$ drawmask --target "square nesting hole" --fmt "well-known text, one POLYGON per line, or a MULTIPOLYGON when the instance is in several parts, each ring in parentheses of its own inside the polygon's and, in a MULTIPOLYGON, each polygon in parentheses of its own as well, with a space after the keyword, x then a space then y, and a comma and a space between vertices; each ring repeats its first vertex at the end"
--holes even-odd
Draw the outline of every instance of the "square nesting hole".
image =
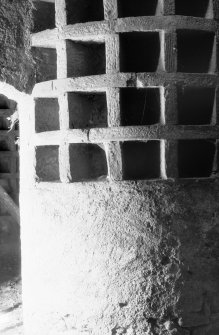
POLYGON ((160 141, 147 141, 143 142, 133 141, 128 142, 124 142, 122 145, 122 155, 123 175, 124 180, 136 180, 151 179, 160 178, 160 141))
POLYGON ((210 73, 215 71, 216 63, 216 56, 214 44, 215 44, 215 34, 212 32, 203 31, 185 30, 178 30, 177 35, 178 61, 178 72, 193 73, 210 73))
POLYGON ((175 0, 175 11, 176 15, 190 16, 197 17, 204 17, 211 18, 213 17, 213 13, 212 4, 211 0, 175 0))
POLYGON ((72 182, 77 182, 93 180, 103 180, 107 178, 108 173, 106 156, 105 151, 102 145, 94 144, 71 144, 69 148, 70 158, 70 167, 72 182))
POLYGON ((10 120, 6 119, 13 113, 16 108, 17 104, 16 101, 9 99, 4 95, 2 94, 0 94, 0 130, 8 130, 10 127, 10 120))
POLYGON ((14 139, 13 137, 11 138, 0 137, 0 152, 5 151, 11 151, 13 149, 14 145, 14 139))
POLYGON ((120 91, 121 118, 122 126, 152 125, 160 122, 160 114, 161 109, 160 102, 160 88, 144 88, 139 89, 133 88, 122 88, 120 91))
POLYGON ((2 155, 0 151, 0 173, 10 173, 11 171, 11 161, 12 157, 8 154, 7 155, 3 154, 2 155))
POLYGON ((59 169, 59 147, 57 146, 44 146, 40 147, 36 147, 36 175, 39 181, 45 182, 58 181, 60 180, 59 169))
POLYGON ((103 0, 67 0, 66 2, 67 18, 67 24, 71 24, 88 22, 93 21, 99 21, 104 20, 104 15, 103 0))
POLYGON ((67 73, 68 77, 74 77, 87 76, 104 74, 106 71, 106 64, 105 47, 105 43, 89 42, 85 42, 73 41, 67 40, 67 73))
POLYGON ((216 89, 212 88, 180 87, 178 90, 177 105, 178 103, 178 123, 184 125, 204 125, 210 124, 213 122, 215 103, 215 90, 216 89))
POLYGON ((87 128, 103 127, 107 127, 107 110, 106 93, 98 93, 72 92, 68 94, 69 118, 69 125, 70 129, 87 128))
POLYGON ((216 140, 180 140, 178 143, 178 170, 180 178, 195 178, 210 177, 213 171, 213 167, 216 150, 216 140))
POLYGON ((53 80, 57 79, 57 56, 56 49, 54 48, 42 48, 34 47, 33 46, 32 51, 33 58, 35 62, 35 73, 36 83, 45 82, 43 81, 53 80))
POLYGON ((2 117, 0 114, 0 130, 9 130, 10 126, 10 120, 9 120, 6 118, 10 116, 8 116, 2 117))
POLYGON ((118 0, 118 16, 122 18, 124 17, 128 17, 149 16, 153 16, 161 13, 160 2, 161 1, 155 0, 146 1, 144 0, 134 0, 136 1, 130 0, 118 0))
POLYGON ((120 34, 120 68, 121 72, 156 72, 158 68, 159 64, 160 56, 160 38, 159 33, 155 32, 134 32, 130 33, 124 33, 120 34))
POLYGON ((35 128, 36 132, 54 131, 60 129, 59 118, 59 106, 58 99, 56 98, 39 98, 35 99, 35 128))
POLYGON ((32 13, 33 17, 33 27, 32 32, 35 33, 48 29, 51 29, 55 28, 55 0, 53 1, 33 1, 33 9, 32 13))

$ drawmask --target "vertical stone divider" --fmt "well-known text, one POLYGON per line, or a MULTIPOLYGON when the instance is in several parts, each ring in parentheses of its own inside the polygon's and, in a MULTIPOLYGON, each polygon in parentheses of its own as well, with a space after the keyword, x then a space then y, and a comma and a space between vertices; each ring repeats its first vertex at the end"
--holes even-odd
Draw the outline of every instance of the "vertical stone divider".
POLYGON ((59 149, 59 161, 60 179, 62 183, 69 183, 71 180, 70 168, 69 145, 67 138, 67 132, 69 128, 69 119, 68 98, 68 94, 66 93, 64 94, 59 96, 59 115, 60 123, 61 139, 59 149))
MULTIPOLYGON (((122 164, 121 147, 119 142, 111 142, 104 145, 106 146, 106 150, 109 176, 111 180, 122 180, 122 164)), ((119 127, 121 122, 120 121, 120 95, 119 88, 108 88, 107 91, 107 96, 108 118, 108 126, 111 127, 119 127)))
POLYGON ((218 0, 212 0, 213 2, 213 13, 214 19, 217 19, 215 20, 219 19, 219 4, 218 0))
POLYGON ((56 22, 56 27, 59 28, 63 28, 66 24, 67 26, 67 22, 66 5, 66 0, 55 0, 55 4, 56 22))
POLYGON ((208 6, 205 17, 207 19, 211 19, 211 21, 214 17, 214 9, 213 0, 209 0, 208 6))
MULTIPOLYGON (((163 172, 164 176, 166 175, 166 178, 177 178, 178 176, 178 157, 177 140, 164 140, 165 144, 161 147, 164 151, 165 149, 165 154, 161 152, 162 155, 165 156, 165 164, 166 170, 167 171, 163 172)), ((177 87, 175 86, 170 85, 165 87, 165 124, 169 125, 173 124, 171 125, 177 124, 178 119, 177 116, 177 87)))
MULTIPOLYGON (((27 97, 22 97, 22 100, 19 104, 19 120, 20 128, 19 132, 20 142, 20 153, 19 151, 20 159, 20 179, 21 185, 20 185, 23 189, 27 189, 35 184, 36 180, 36 158, 35 149, 34 138, 33 134, 35 134, 35 99, 31 95, 27 97)), ((25 204, 25 202, 22 203, 25 204)))
POLYGON ((108 35, 106 38, 105 42, 106 44, 106 73, 108 74, 115 73, 119 72, 119 35, 117 34, 112 33, 112 35, 108 35))
MULTIPOLYGON (((161 147, 161 177, 165 179, 168 178, 177 178, 178 174, 178 158, 177 141, 171 140, 162 140, 161 147)), ((165 68, 166 72, 173 73, 177 72, 177 37, 176 30, 170 30, 164 32, 164 42, 163 49, 164 47, 165 68)), ((178 119, 177 114, 177 85, 168 85, 164 87, 164 110, 165 108, 164 123, 167 124, 177 124, 178 119)), ((175 14, 175 0, 163 0, 163 14, 166 16, 175 14)))
POLYGON ((19 158, 18 153, 16 149, 16 143, 15 145, 16 136, 16 132, 14 129, 10 132, 12 132, 10 135, 8 140, 10 141, 10 150, 12 153, 10 161, 10 175, 11 173, 10 179, 10 183, 12 190, 13 195, 17 202, 18 198, 17 177, 17 161, 19 158))
MULTIPOLYGON (((36 99, 33 99, 33 113, 28 112, 29 119, 29 123, 30 131, 31 132, 35 134, 36 132, 36 115, 35 117, 36 109, 36 99)), ((30 179, 32 176, 33 180, 32 183, 34 184, 37 180, 36 165, 37 167, 36 154, 36 146, 34 142, 34 141, 31 140, 31 137, 29 133, 29 139, 28 146, 33 147, 34 156, 33 158, 33 162, 34 174, 30 175, 30 179)), ((19 122, 20 120, 20 114, 19 116, 19 122)), ((26 122, 24 122, 24 125, 26 125, 26 122)), ((21 135, 21 129, 20 131, 20 137, 21 135)), ((22 158, 21 154, 20 157, 22 158)), ((21 176, 20 179, 21 181, 21 176)))
POLYGON ((104 8, 104 16, 105 20, 110 20, 117 19, 118 17, 118 7, 117 0, 103 0, 104 8))
POLYGON ((163 2, 163 15, 167 16, 170 15, 174 15, 175 13, 175 1, 177 0, 162 0, 163 2))
POLYGON ((212 56, 216 57, 214 72, 216 72, 216 74, 219 70, 219 58, 218 60, 219 56, 219 30, 217 30, 215 36, 215 40, 214 51, 213 49, 214 55, 212 56))
POLYGON ((219 62, 217 56, 219 48, 219 40, 218 31, 216 31, 215 34, 213 48, 212 52, 211 59, 208 71, 210 73, 215 74, 216 71, 219 67, 219 62))
MULTIPOLYGON (((119 142, 111 142, 105 144, 106 158, 107 156, 108 172, 109 178, 112 180, 122 180, 122 166, 121 147, 119 142)), ((118 73, 120 72, 119 63, 119 35, 114 33, 112 28, 112 33, 107 36, 105 40, 106 46, 106 72, 108 76, 118 73)), ((120 127, 120 97, 119 88, 107 88, 106 91, 107 98, 108 120, 108 127, 120 127)), ((118 18, 118 10, 117 1, 113 0, 104 0, 104 12, 105 20, 112 22, 118 18)), ((109 25, 113 26, 112 24, 109 25)))
MULTIPOLYGON (((59 106, 59 119, 60 125, 61 139, 59 149, 59 165, 60 179, 62 183, 67 183, 71 181, 70 168, 69 145, 67 139, 67 132, 69 129, 69 118, 68 97, 67 93, 60 94, 60 92, 58 96, 59 106)), ((62 39, 62 35, 63 27, 67 25, 66 2, 65 0, 55 0, 56 14, 56 25, 58 29, 58 41, 56 45, 57 57, 57 79, 67 78, 68 74, 67 67, 67 41, 62 39)))

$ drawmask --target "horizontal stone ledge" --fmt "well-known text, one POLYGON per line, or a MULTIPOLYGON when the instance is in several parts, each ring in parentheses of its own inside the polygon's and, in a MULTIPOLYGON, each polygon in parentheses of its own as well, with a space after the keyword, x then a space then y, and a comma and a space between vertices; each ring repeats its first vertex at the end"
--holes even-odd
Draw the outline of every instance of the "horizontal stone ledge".
POLYGON ((66 92, 81 91, 86 92, 104 92, 107 88, 134 87, 140 88, 149 87, 163 87, 177 84, 185 86, 206 87, 216 87, 219 83, 219 77, 215 74, 204 74, 182 73, 175 73, 158 72, 154 73, 121 73, 97 75, 93 76, 79 77, 60 79, 39 83, 35 85, 33 92, 33 97, 55 97, 66 92))
POLYGON ((36 33, 33 33, 31 36, 31 43, 32 47, 37 47, 52 48, 56 48, 56 43, 58 40, 58 29, 56 28, 54 29, 50 29, 36 33))
POLYGON ((136 86, 140 88, 141 87, 156 86, 160 86, 177 85, 197 87, 215 87, 219 85, 219 81, 218 77, 216 73, 215 74, 187 73, 179 73, 181 72, 171 73, 162 72, 160 73, 140 73, 136 75, 137 79, 136 86))
POLYGON ((105 41, 105 37, 113 32, 110 25, 108 21, 101 21, 97 22, 94 22, 80 23, 72 25, 68 25, 63 28, 62 32, 60 32, 60 39, 65 39, 85 41, 90 41, 103 42, 105 41))
POLYGON ((179 16, 149 16, 135 17, 119 18, 115 20, 81 23, 71 25, 67 25, 59 32, 57 28, 32 34, 32 46, 50 47, 54 47, 56 41, 62 39, 66 39, 86 41, 104 41, 105 36, 115 33, 120 33, 138 31, 142 32, 145 31, 173 31, 181 29, 212 31, 214 32, 218 30, 218 21, 202 18, 179 16))
POLYGON ((89 142, 88 137, 89 130, 87 129, 82 130, 78 129, 74 129, 76 130, 56 131, 45 132, 34 134, 33 139, 33 141, 34 145, 39 146, 56 145, 60 145, 68 143, 85 143, 89 142))
POLYGON ((159 125, 152 125, 154 126, 128 127, 122 127, 102 129, 91 129, 89 134, 89 138, 90 142, 102 142, 118 141, 149 140, 169 140, 192 139, 214 139, 219 138, 219 126, 192 126, 170 125, 161 126, 159 125))
POLYGON ((138 31, 159 31, 166 30, 164 31, 187 30, 193 30, 212 31, 214 32, 218 30, 218 25, 217 21, 201 18, 181 16, 176 15, 172 16, 152 16, 142 17, 122 18, 118 19, 116 23, 115 30, 118 33, 138 31))
POLYGON ((54 145, 60 145, 64 143, 99 143, 121 141, 136 141, 159 140, 164 140, 209 139, 219 139, 219 126, 193 126, 171 125, 154 125, 152 126, 142 126, 105 128, 97 128, 80 130, 80 129, 61 131, 54 131, 35 134, 33 138, 33 143, 35 146, 54 145))

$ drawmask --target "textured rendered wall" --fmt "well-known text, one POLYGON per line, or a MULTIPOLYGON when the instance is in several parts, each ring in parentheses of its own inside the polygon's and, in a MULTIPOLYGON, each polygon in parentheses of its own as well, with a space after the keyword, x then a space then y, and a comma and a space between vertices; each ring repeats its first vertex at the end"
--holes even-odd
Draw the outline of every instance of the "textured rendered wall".
POLYGON ((33 51, 36 55, 38 83, 33 92, 33 103, 21 117, 21 198, 24 304, 26 335, 82 334, 97 335, 218 335, 219 329, 219 238, 218 127, 218 90, 217 57, 218 42, 217 1, 193 1, 180 1, 166 0, 149 2, 113 1, 72 1, 57 0, 50 8, 56 8, 56 28, 51 26, 54 20, 49 20, 48 26, 37 24, 32 39, 33 51), (50 67, 45 66, 45 59, 51 59, 50 67))
POLYGON ((48 185, 42 189, 39 186, 31 192, 27 190, 25 201, 30 197, 34 198, 25 226, 24 253, 24 297, 27 334, 66 334, 93 334, 97 335, 138 334, 218 335, 219 329, 219 316, 218 217, 219 213, 218 198, 219 187, 218 182, 194 182, 176 183, 149 183, 143 182, 105 183, 81 185, 77 184, 68 186, 48 185))
POLYGON ((32 22, 31 16, 32 3, 28 0, 13 0, 15 1, 2 0, 0 8, 0 76, 0 80, 6 82, 21 91, 26 91, 30 92, 32 90, 34 79, 32 68, 32 60, 30 54, 30 30, 32 22))

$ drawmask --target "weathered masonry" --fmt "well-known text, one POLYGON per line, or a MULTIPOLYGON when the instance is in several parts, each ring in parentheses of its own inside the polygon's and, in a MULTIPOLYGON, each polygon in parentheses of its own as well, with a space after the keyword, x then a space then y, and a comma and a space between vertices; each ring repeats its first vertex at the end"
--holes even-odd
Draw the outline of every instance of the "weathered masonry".
POLYGON ((15 142, 19 136, 18 124, 9 132, 10 123, 8 119, 14 114, 15 110, 22 109, 27 94, 20 92, 31 92, 33 87, 33 76, 32 59, 30 51, 30 32, 32 7, 30 0, 17 0, 13 1, 5 0, 1 0, 0 3, 0 333, 3 334, 21 334, 22 330, 22 320, 20 268, 20 237, 19 216, 19 154, 18 146, 15 142))
POLYGON ((26 114, 21 116, 21 205, 24 305, 26 333, 32 335, 80 334, 105 335, 217 335, 219 331, 219 218, 218 147, 219 141, 218 40, 218 1, 153 0, 149 1, 137 0, 58 0, 54 1, 35 1, 35 22, 32 37, 32 47, 36 65, 37 84, 33 92, 33 105, 26 114))

